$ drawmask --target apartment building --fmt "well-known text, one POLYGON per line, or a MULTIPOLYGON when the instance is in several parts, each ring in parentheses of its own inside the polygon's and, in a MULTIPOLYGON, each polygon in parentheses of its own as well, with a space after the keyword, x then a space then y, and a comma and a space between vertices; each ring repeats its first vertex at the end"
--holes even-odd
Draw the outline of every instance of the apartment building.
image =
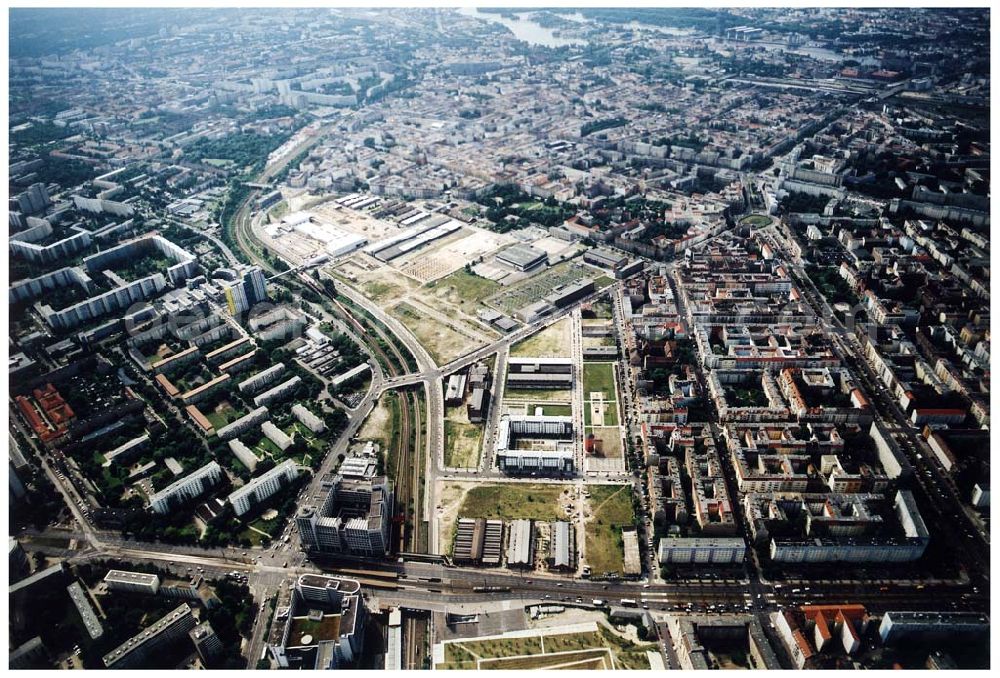
POLYGON ((258 392, 262 389, 277 381, 284 373, 286 369, 284 363, 279 362, 258 373, 247 378, 240 382, 237 387, 241 394, 252 395, 258 392))
POLYGON ((657 552, 660 564, 720 564, 725 565, 742 563, 747 553, 747 545, 741 537, 667 537, 659 539, 657 552))
POLYGON ((222 481, 224 472, 217 462, 212 461, 199 469, 161 489, 149 498, 149 509, 156 513, 167 514, 177 506, 189 500, 200 496, 222 481))
POLYGON ((103 580, 109 591, 120 591, 153 595, 158 593, 160 585, 159 575, 128 571, 116 570, 109 570, 103 580))
POLYGON ((292 413, 300 423, 311 431, 316 434, 321 434, 326 430, 326 426, 324 422, 303 405, 297 403, 291 407, 292 413))
POLYGON ((268 419, 269 415, 267 407, 261 406, 253 410, 247 414, 222 427, 217 430, 217 435, 219 439, 225 441, 230 440, 240 435, 268 419))
POLYGON ((290 459, 284 461, 262 475, 252 479, 247 484, 231 493, 227 498, 238 517, 243 515, 273 495, 285 485, 293 481, 298 475, 299 471, 297 463, 290 459))
POLYGON ((109 669, 134 669, 141 668, 151 655, 161 648, 184 636, 196 626, 197 622, 188 603, 183 603, 172 611, 103 657, 104 665, 109 669))
POLYGON ((301 378, 296 375, 281 383, 254 397, 253 400, 255 407, 265 406, 272 403, 286 398, 293 394, 301 382, 301 378))

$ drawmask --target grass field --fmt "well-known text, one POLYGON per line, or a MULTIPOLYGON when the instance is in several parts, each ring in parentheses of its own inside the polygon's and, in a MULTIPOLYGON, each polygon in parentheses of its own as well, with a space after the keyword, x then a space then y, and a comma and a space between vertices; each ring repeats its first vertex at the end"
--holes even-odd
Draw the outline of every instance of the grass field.
POLYGON ((445 467, 474 467, 478 466, 483 433, 483 426, 469 423, 466 408, 461 406, 447 408, 445 413, 444 430, 445 442, 444 455, 445 467))
POLYGON ((619 425, 617 410, 617 404, 613 401, 608 401, 600 402, 587 400, 584 406, 584 422, 585 426, 600 426, 615 427, 619 425))
POLYGON ((598 320, 605 319, 605 320, 614 318, 611 304, 605 297, 591 304, 591 308, 595 319, 584 319, 583 324, 585 325, 589 323, 602 324, 597 322, 598 320))
POLYGON ((569 317, 552 324, 535 334, 513 345, 510 352, 511 357, 571 357, 571 326, 569 317))
POLYGON ((603 392, 606 401, 617 401, 617 396, 615 386, 613 363, 592 363, 584 363, 583 370, 583 383, 584 399, 589 401, 591 392, 603 392))
POLYGON ((528 410, 529 414, 533 414, 536 407, 542 407, 544 416, 572 416, 572 408, 570 405, 534 403, 529 406, 528 410))
POLYGON ((261 532, 263 532, 273 538, 273 531, 277 523, 277 518, 270 520, 265 520, 258 518, 248 525, 237 535, 237 539, 247 538, 255 546, 259 546, 262 540, 266 538, 261 532))
POLYGON ((449 300, 463 307, 468 312, 474 311, 474 307, 493 294, 500 288, 499 283, 479 276, 461 269, 441 279, 427 284, 426 288, 434 291, 435 295, 449 300))
POLYGON ((252 448, 251 448, 258 458, 271 457, 276 459, 280 459, 284 453, 269 439, 264 436, 259 443, 252 448))
POLYGON ((544 670, 573 669, 608 670, 612 668, 609 650, 602 648, 558 653, 547 652, 543 655, 492 659, 483 659, 478 662, 477 668, 481 670, 544 670))
POLYGON ((748 225, 758 227, 764 227, 770 225, 773 221, 771 217, 763 215, 749 215, 740 220, 740 225, 748 225))
POLYGON ((468 338, 435 319, 429 318, 421 314, 411 306, 404 302, 391 307, 389 312, 403 323, 416 337, 438 365, 443 364, 479 346, 480 342, 468 338))
POLYGON ((227 401, 221 401, 212 412, 204 413, 206 417, 211 423, 216 430, 237 419, 242 416, 240 412, 233 408, 231 404, 227 401))
POLYGON ((572 400, 572 392, 568 390, 528 389, 505 389, 503 396, 505 400, 538 401, 552 401, 568 403, 572 400))
POLYGON ((364 283, 361 288, 367 297, 381 305, 400 298, 407 290, 405 287, 388 282, 376 280, 364 283))
POLYGON ((630 485, 592 485, 587 487, 590 493, 591 516, 585 525, 586 539, 586 559, 594 574, 602 574, 610 572, 624 573, 623 563, 624 555, 621 526, 634 524, 634 517, 630 485))
POLYGON ((378 403, 368 416, 357 435, 357 440, 371 440, 379 444, 385 463, 385 468, 390 475, 395 472, 395 459, 389 456, 395 451, 390 443, 398 437, 401 424, 398 397, 396 393, 391 391, 382 395, 378 403))
POLYGON ((458 513, 459 517, 512 519, 525 518, 547 521, 566 519, 566 514, 558 502, 566 490, 563 486, 553 485, 504 483, 493 485, 478 485, 469 490, 458 513))

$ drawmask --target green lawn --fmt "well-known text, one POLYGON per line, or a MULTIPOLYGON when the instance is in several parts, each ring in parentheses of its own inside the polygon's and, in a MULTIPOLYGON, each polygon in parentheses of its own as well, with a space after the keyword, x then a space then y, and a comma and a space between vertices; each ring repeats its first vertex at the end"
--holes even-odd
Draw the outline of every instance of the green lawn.
POLYGON ((363 290, 366 296, 377 303, 383 303, 399 297, 406 292, 406 288, 386 282, 378 281, 373 281, 364 283, 363 290))
POLYGON ((589 400, 591 392, 603 392, 607 401, 617 401, 614 378, 614 363, 585 363, 583 367, 583 388, 585 400, 589 400))
POLYGON ((468 272, 461 269, 427 286, 436 288, 451 287, 461 299, 478 303, 495 293, 500 286, 499 283, 468 272))
POLYGON ((648 669, 649 664, 644 652, 657 649, 654 643, 635 643, 616 634, 603 625, 599 625, 598 630, 571 634, 549 634, 543 632, 536 636, 500 638, 485 640, 470 639, 465 641, 450 642, 445 645, 444 662, 435 666, 440 669, 477 669, 492 669, 523 670, 553 668, 571 664, 576 668, 611 668, 611 655, 617 668, 648 669))
POLYGON ((588 427, 593 425, 609 427, 618 426, 619 424, 617 410, 617 404, 613 401, 605 401, 605 410, 603 420, 603 424, 601 424, 599 418, 597 423, 593 422, 593 417, 591 411, 591 401, 587 400, 584 404, 584 424, 588 427))
POLYGON ((216 406, 216 409, 210 412, 203 412, 214 428, 218 429, 235 420, 243 414, 235 409, 226 401, 216 406))
MULTIPOLYGON (((526 655, 534 655, 543 653, 540 639, 536 636, 530 636, 521 638, 510 638, 463 642, 462 648, 480 657, 493 658, 526 655)), ((453 645, 449 643, 446 647, 453 645)))
POLYGON ((740 220, 740 225, 748 225, 758 227, 764 227, 770 225, 773 221, 771 217, 763 215, 749 215, 740 220))
POLYGON ((318 437, 309 429, 299 422, 296 422, 285 429, 285 433, 291 436, 295 434, 304 440, 311 451, 316 452, 321 452, 326 448, 326 443, 322 438, 318 437))
POLYGON ((572 392, 568 390, 530 389, 505 389, 503 396, 505 399, 516 400, 541 401, 548 401, 569 402, 572 398, 572 392))
POLYGON ((533 414, 536 407, 542 407, 544 416, 572 416, 572 408, 570 405, 552 404, 536 403, 530 405, 528 409, 528 414, 533 414))
MULTIPOLYGON (((592 311, 596 319, 613 319, 613 313, 611 305, 608 301, 601 300, 593 303, 591 306, 592 311)), ((583 320, 584 324, 587 324, 587 320, 583 320)))
POLYGON ((621 527, 634 524, 634 515, 632 507, 632 494, 628 485, 589 485, 590 494, 591 517, 586 524, 586 559, 594 574, 602 574, 609 572, 624 573, 623 563, 624 555, 621 527))
POLYGON ((479 465, 481 443, 484 429, 479 425, 454 421, 446 419, 444 423, 445 446, 444 453, 445 467, 475 467, 479 465))
POLYGON ((252 448, 259 458, 260 457, 267 456, 280 458, 283 453, 270 439, 263 437, 259 443, 252 448))
POLYGON ((566 514, 559 504, 566 488, 556 485, 502 483, 494 485, 483 485, 472 488, 468 493, 458 513, 458 517, 511 519, 526 518, 549 521, 566 519, 566 514))

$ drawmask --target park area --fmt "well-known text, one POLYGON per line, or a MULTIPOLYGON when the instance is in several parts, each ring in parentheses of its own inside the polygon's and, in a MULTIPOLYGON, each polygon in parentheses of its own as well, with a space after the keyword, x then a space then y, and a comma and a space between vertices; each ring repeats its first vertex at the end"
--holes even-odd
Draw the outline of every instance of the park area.
POLYGON ((613 402, 617 400, 616 393, 613 363, 598 363, 590 362, 583 365, 583 388, 585 400, 591 400, 593 393, 603 393, 603 400, 613 402))
POLYGON ((500 287, 498 283, 461 269, 443 278, 429 283, 423 287, 422 300, 429 305, 434 306, 445 312, 452 312, 455 307, 470 315, 474 316, 477 309, 485 299, 494 293, 500 287))
POLYGON ((755 227, 765 227, 771 224, 773 220, 770 216, 753 214, 742 218, 739 223, 741 225, 747 225, 755 227))
POLYGON ((651 668, 646 652, 656 651, 655 643, 637 643, 616 633, 602 621, 530 631, 520 631, 486 638, 446 641, 443 645, 443 660, 435 663, 434 669, 497 670, 566 670, 581 669, 622 670, 641 670, 651 668))
POLYGON ((632 501, 631 489, 629 485, 589 485, 588 489, 591 495, 589 499, 590 515, 585 524, 586 542, 585 550, 586 560, 595 576, 613 573, 624 574, 624 548, 621 527, 633 525, 635 520, 632 501))

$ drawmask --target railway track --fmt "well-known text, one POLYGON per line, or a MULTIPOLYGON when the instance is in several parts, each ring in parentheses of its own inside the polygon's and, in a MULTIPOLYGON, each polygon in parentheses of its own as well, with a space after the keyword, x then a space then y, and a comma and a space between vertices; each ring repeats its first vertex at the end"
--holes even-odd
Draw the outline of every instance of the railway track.
MULTIPOLYGON (((401 423, 400 435, 394 443, 397 447, 395 478, 397 490, 397 505, 403 506, 403 519, 399 530, 398 551, 416 551, 419 546, 419 524, 418 507, 420 474, 416 461, 421 440, 419 423, 420 409, 417 396, 409 391, 403 391, 398 399, 401 423), (411 519, 412 529, 407 535, 406 524, 411 519), (411 501, 414 506, 413 517, 408 512, 411 501), (414 442, 411 447, 411 426, 414 442)), ((370 330, 332 294, 302 271, 293 283, 309 289, 331 303, 333 312, 350 325, 360 337, 378 337, 381 341, 369 341, 369 347, 385 366, 389 377, 402 376, 406 371, 408 363, 396 344, 376 322, 370 322, 370 330), (382 344, 387 347, 395 360, 391 360, 382 344)), ((272 275, 280 272, 265 258, 257 253, 265 251, 263 245, 253 237, 250 208, 251 202, 258 194, 256 190, 249 193, 234 215, 232 225, 233 235, 238 248, 255 264, 272 275)), ((409 616, 404 621, 403 633, 405 650, 404 668, 422 669, 428 629, 426 621, 409 616)), ((398 586, 397 581, 367 574, 358 578, 362 584, 368 587, 395 590, 398 586)))

